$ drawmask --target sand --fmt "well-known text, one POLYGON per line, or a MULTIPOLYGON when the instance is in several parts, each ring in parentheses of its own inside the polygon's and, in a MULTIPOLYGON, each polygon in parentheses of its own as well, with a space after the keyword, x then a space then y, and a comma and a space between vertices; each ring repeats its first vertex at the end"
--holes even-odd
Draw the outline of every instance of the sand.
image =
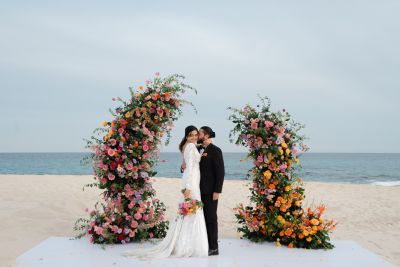
MULTIPOLYGON (((17 256, 51 236, 75 236, 73 225, 76 219, 82 216, 86 217, 85 208, 93 209, 95 202, 99 200, 100 191, 96 188, 87 188, 82 192, 83 185, 93 181, 92 176, 65 175, 0 175, 0 267, 11 266, 17 256)), ((312 204, 325 203, 328 209, 325 215, 327 219, 333 218, 339 222, 336 230, 331 235, 331 239, 354 240, 364 247, 383 257, 395 265, 400 266, 400 187, 385 187, 381 186, 310 182, 305 182, 305 198, 304 206, 312 204)), ((234 214, 232 208, 241 202, 247 204, 249 200, 249 181, 225 180, 218 208, 219 232, 219 238, 239 238, 236 227, 234 214)), ((179 191, 179 179, 171 178, 155 178, 154 186, 158 193, 158 197, 167 205, 166 219, 170 220, 175 214, 179 191)))

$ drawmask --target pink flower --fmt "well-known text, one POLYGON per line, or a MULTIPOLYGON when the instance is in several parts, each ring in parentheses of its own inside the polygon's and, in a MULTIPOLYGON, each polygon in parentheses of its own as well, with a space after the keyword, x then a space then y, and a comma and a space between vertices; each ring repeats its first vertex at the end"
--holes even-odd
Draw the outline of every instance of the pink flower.
POLYGON ((157 110, 158 115, 161 117, 163 116, 164 112, 162 108, 158 107, 157 110))
POLYGON ((266 121, 264 122, 266 127, 269 128, 273 126, 274 124, 270 121, 266 121))
POLYGON ((132 170, 133 169, 133 165, 130 161, 127 165, 126 163, 126 169, 128 170, 132 170))
POLYGON ((285 163, 279 166, 279 167, 281 171, 283 171, 287 168, 287 164, 285 163))
POLYGON ((115 154, 115 150, 114 150, 110 148, 111 149, 107 149, 109 150, 107 151, 109 156, 114 156, 115 154))
POLYGON ((117 145, 116 144, 116 140, 113 138, 109 140, 110 144, 113 146, 117 145))
POLYGON ((149 145, 148 147, 147 143, 144 143, 142 146, 143 151, 145 151, 145 152, 149 150, 149 145))
POLYGON ((115 101, 117 99, 113 98, 112 97, 112 101, 115 101))
POLYGON ((135 213, 134 216, 134 217, 136 220, 140 220, 142 217, 143 216, 139 213, 135 213))
POLYGON ((288 133, 286 133, 285 136, 285 138, 289 139, 290 138, 290 134, 288 133))
POLYGON ((149 217, 146 213, 143 217, 144 222, 145 221, 148 221, 149 217))
POLYGON ((128 208, 131 209, 134 207, 134 203, 132 202, 131 201, 128 205, 128 208))
POLYGON ((137 221, 132 221, 131 226, 133 228, 137 228, 138 224, 137 221))
POLYGON ((153 238, 154 235, 151 231, 149 234, 150 238, 153 238))
POLYGON ((115 179, 115 175, 114 175, 111 173, 109 173, 108 176, 109 180, 114 180, 115 179))
POLYGON ((103 234, 104 230, 102 227, 94 226, 94 232, 95 230, 96 234, 101 235, 103 234))
POLYGON ((161 73, 157 72, 156 71, 155 76, 159 76, 160 74, 161 73))
POLYGON ((250 119, 251 123, 251 128, 253 129, 257 129, 258 127, 258 119, 250 119))

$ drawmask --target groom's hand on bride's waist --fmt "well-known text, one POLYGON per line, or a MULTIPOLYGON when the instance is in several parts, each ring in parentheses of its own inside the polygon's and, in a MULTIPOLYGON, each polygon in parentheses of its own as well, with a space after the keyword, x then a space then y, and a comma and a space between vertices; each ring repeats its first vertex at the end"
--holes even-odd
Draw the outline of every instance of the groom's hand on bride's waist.
POLYGON ((186 163, 182 163, 181 168, 181 173, 183 173, 186 168, 186 163))

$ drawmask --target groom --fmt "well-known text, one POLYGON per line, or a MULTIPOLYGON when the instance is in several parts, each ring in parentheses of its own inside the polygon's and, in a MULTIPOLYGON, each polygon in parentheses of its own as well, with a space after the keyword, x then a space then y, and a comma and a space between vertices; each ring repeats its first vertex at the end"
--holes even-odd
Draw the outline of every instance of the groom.
MULTIPOLYGON (((218 233, 217 210, 218 201, 222 188, 225 174, 224 163, 221 149, 213 144, 211 138, 215 138, 215 133, 209 126, 204 126, 199 129, 198 143, 201 144, 198 148, 201 155, 200 168, 200 173, 201 177, 200 182, 201 199, 204 204, 203 208, 204 212, 209 246, 208 256, 216 255, 219 255, 218 244, 218 233)), ((185 170, 185 163, 180 167, 185 170)))

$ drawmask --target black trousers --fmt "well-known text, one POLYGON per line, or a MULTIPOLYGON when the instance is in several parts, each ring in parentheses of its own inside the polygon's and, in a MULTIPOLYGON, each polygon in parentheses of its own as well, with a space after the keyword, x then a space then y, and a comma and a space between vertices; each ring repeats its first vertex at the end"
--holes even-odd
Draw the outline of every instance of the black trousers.
POLYGON ((218 231, 217 210, 218 200, 213 200, 213 194, 201 194, 201 199, 204 204, 204 207, 203 207, 206 225, 208 238, 209 250, 219 249, 218 248, 218 231))

